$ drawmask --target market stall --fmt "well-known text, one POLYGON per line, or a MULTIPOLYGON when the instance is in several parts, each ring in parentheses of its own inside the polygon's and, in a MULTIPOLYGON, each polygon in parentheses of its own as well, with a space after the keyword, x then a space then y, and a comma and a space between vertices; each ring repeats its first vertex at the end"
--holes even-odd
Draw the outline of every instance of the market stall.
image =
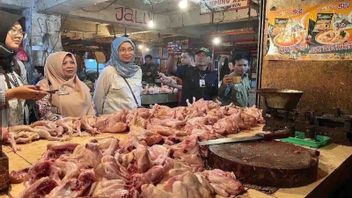
POLYGON ((142 105, 162 104, 175 103, 173 104, 177 103, 177 94, 175 93, 168 94, 164 93, 159 93, 161 94, 147 94, 141 95, 141 101, 142 105))
MULTIPOLYGON (((33 1, 0 2, 0 10, 26 16, 27 23, 20 29, 9 29, 6 35, 23 38, 23 47, 31 57, 23 59, 31 77, 31 69, 40 67, 46 72, 51 65, 62 69, 61 84, 53 90, 51 80, 44 89, 35 86, 31 87, 32 100, 45 100, 44 106, 36 107, 40 113, 45 110, 55 115, 24 125, 11 123, 12 114, 6 111, 10 107, 25 113, 26 109, 7 102, 12 99, 21 100, 30 94, 8 94, 1 87, 15 89, 21 85, 4 76, 4 83, 17 85, 0 87, 2 120, 7 122, 1 122, 0 167, 0 197, 12 198, 53 197, 141 197, 145 198, 166 197, 204 198, 213 197, 332 197, 349 188, 352 180, 352 94, 351 75, 352 23, 351 0, 318 0, 294 1, 274 0, 262 1, 254 0, 222 1, 209 0, 199 1, 138 0, 120 1, 80 1, 66 0, 58 2, 49 0, 37 0, 37 7, 33 8, 33 1), (66 55, 44 67, 48 55, 61 50, 67 51, 66 55), (78 87, 85 92, 76 92, 78 78, 83 78, 78 87), (72 68, 64 71, 65 64, 70 64, 72 68), (88 87, 94 92, 91 100, 88 87), (64 112, 76 115, 63 116, 64 112)), ((16 53, 6 50, 7 62, 11 67, 16 53)))
POLYGON ((150 86, 146 85, 143 90, 142 92, 141 99, 141 104, 148 107, 149 105, 158 104, 163 104, 167 105, 176 106, 178 101, 177 95, 178 89, 170 87, 166 85, 160 86, 150 86))
MULTIPOLYGON (((125 195, 135 194, 139 196, 144 196, 150 192, 152 197, 159 196, 163 193, 177 193, 175 185, 170 189, 164 187, 169 181, 170 174, 177 170, 181 183, 188 183, 185 174, 192 178, 193 173, 204 179, 208 178, 210 183, 208 187, 200 182, 194 190, 204 189, 203 196, 225 196, 244 194, 267 197, 319 196, 333 190, 338 183, 331 183, 337 179, 343 180, 342 174, 348 176, 349 166, 352 162, 352 151, 351 147, 333 144, 317 149, 309 149, 271 140, 263 136, 267 141, 254 141, 249 138, 261 138, 258 134, 262 133, 263 121, 260 110, 253 107, 249 108, 240 108, 232 105, 220 107, 218 103, 201 100, 193 103, 188 107, 181 107, 171 108, 166 106, 154 105, 152 109, 141 108, 136 110, 117 112, 113 114, 99 118, 79 118, 88 122, 81 127, 82 137, 75 132, 63 142, 54 142, 46 140, 38 140, 30 143, 19 145, 19 150, 15 147, 5 146, 3 150, 5 154, 9 156, 12 183, 9 195, 16 197, 22 196, 26 197, 30 193, 36 195, 44 193, 50 196, 58 196, 62 193, 77 193, 86 195, 90 192, 99 197, 104 197, 109 192, 108 188, 97 187, 102 182, 112 182, 119 177, 119 182, 126 182, 117 187, 125 195), (291 159, 283 160, 291 155, 296 158, 302 155, 302 159, 297 159, 298 165, 300 161, 308 157, 308 163, 317 163, 316 166, 309 167, 310 171, 303 170, 296 172, 271 170, 273 177, 264 177, 251 181, 255 175, 259 176, 265 173, 259 169, 248 177, 244 171, 246 166, 255 161, 260 164, 264 164, 270 159, 271 166, 278 166, 290 170, 293 163, 291 159), (237 146, 243 149, 226 149, 229 153, 243 155, 241 169, 233 167, 226 168, 225 164, 231 164, 232 157, 221 156, 223 152, 214 152, 214 148, 220 147, 237 146), (233 182, 233 186, 221 187, 224 191, 218 189, 216 182, 233 182), (252 144, 266 147, 253 153, 247 146, 252 144), (267 151, 274 148, 269 145, 277 145, 282 150, 270 156, 267 151), (241 141, 240 143, 226 144, 219 144, 223 139, 233 141, 241 141), (287 178, 275 178, 275 174, 285 174, 287 178), (301 175, 300 179, 290 180, 296 174, 301 175), (113 165, 108 159, 116 159, 117 164, 113 165), (156 191, 154 184, 161 187, 162 191, 156 191), (217 165, 215 160, 222 157, 222 162, 217 165), (146 179, 153 172, 157 177, 146 179), (207 143, 209 151, 204 153, 204 147, 207 143), (212 180, 210 175, 217 176, 219 180, 212 180), (81 187, 74 188, 72 181, 81 187), (252 185, 259 181, 265 182, 258 185, 252 185), (79 181, 85 177, 85 185, 79 181), (233 170, 236 174, 236 178, 232 173, 227 170, 233 170), (121 127, 125 122, 129 127, 121 127), (251 142, 243 142, 247 137, 251 142), (46 191, 39 190, 45 186, 46 191), (268 156, 263 160, 260 156, 268 156), (246 151, 241 154, 236 151, 246 151)), ((21 130, 30 133, 41 133, 27 128, 38 126, 42 121, 21 130)), ((16 141, 18 131, 11 130, 17 128, 9 128, 9 133, 13 134, 16 141)), ((191 190, 192 186, 183 186, 184 190, 191 190)), ((284 134, 277 132, 270 135, 284 134)), ((103 185, 114 185, 107 183, 103 185)))
MULTIPOLYGON (((254 189, 249 188, 245 194, 251 197, 317 197, 324 196, 327 191, 333 189, 335 185, 331 185, 334 181, 337 186, 337 183, 351 170, 347 167, 351 167, 352 163, 352 151, 351 147, 333 144, 318 150, 320 151, 319 171, 317 180, 309 185, 293 188, 281 188, 272 194, 271 195, 254 189)), ((8 155, 10 164, 10 171, 23 169, 37 162, 37 161, 46 150, 46 145, 51 142, 42 140, 21 146, 22 151, 14 154, 8 146, 4 147, 4 152, 8 155)), ((8 197, 19 197, 22 192, 23 192, 24 188, 23 184, 12 185, 8 197)), ((86 138, 77 137, 72 139, 72 142, 83 144, 89 142, 90 139, 95 139, 92 137, 84 137, 86 138)), ((127 138, 127 134, 104 134, 94 138, 112 137, 111 136, 121 139, 127 138)), ((246 136, 259 132, 261 127, 259 127, 250 131, 246 131, 241 134, 233 135, 233 137, 237 136, 246 136)))

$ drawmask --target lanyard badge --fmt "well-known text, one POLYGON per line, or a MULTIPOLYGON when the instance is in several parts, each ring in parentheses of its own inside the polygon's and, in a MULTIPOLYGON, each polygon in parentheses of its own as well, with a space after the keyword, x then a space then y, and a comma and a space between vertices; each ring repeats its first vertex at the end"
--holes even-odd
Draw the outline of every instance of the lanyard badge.
POLYGON ((205 87, 205 79, 199 79, 199 85, 201 88, 205 87))

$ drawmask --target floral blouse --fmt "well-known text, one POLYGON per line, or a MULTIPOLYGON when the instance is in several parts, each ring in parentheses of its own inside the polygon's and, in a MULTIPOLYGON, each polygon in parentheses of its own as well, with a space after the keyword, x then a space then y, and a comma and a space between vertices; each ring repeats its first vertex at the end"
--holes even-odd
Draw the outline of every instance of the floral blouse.
POLYGON ((41 120, 46 120, 55 121, 60 119, 64 116, 61 116, 58 107, 52 106, 51 99, 52 95, 50 94, 48 94, 40 100, 39 100, 36 102, 38 106, 39 114, 41 120))

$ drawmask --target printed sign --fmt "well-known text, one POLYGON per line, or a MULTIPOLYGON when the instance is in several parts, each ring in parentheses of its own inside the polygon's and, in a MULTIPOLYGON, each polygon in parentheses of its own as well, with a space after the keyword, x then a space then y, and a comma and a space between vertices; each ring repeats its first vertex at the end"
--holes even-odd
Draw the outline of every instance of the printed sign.
POLYGON ((248 8, 249 5, 248 0, 204 0, 200 2, 201 14, 207 14, 212 12, 217 12, 227 10, 232 10, 248 8))
POLYGON ((333 0, 328 3, 315 5, 310 7, 292 8, 278 8, 268 11, 269 27, 268 25, 269 35, 269 48, 267 58, 274 60, 290 59, 307 60, 337 60, 342 58, 352 60, 352 0, 333 0))
POLYGON ((121 23, 126 24, 141 26, 145 26, 148 22, 149 20, 153 19, 153 16, 151 12, 147 11, 134 9, 121 6, 119 6, 115 8, 115 17, 117 21, 117 22, 121 23))

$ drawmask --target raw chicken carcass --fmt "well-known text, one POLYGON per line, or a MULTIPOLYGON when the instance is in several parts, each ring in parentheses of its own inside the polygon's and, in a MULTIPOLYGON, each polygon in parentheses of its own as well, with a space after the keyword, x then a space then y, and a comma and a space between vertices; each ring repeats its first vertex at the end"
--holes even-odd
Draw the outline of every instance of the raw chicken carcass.
POLYGON ((78 145, 79 144, 73 143, 53 143, 47 145, 47 150, 42 156, 42 160, 51 160, 59 158, 62 154, 63 155, 71 154, 78 145))
POLYGON ((117 198, 128 197, 129 193, 129 191, 127 185, 125 181, 120 179, 113 179, 109 180, 105 179, 101 179, 103 180, 98 181, 93 185, 94 187, 93 191, 90 196, 96 198, 117 198))
POLYGON ((238 116, 238 113, 237 115, 227 116, 219 120, 215 123, 213 127, 215 132, 221 134, 221 135, 234 134, 239 132, 239 129, 238 122, 234 122, 233 117, 238 116))
POLYGON ((73 159, 78 162, 81 163, 82 167, 95 167, 99 164, 102 157, 103 156, 100 150, 98 149, 92 149, 86 148, 86 145, 80 145, 78 146, 77 146, 72 154, 71 156, 70 154, 70 158, 73 159))
POLYGON ((33 198, 44 197, 52 191, 57 185, 57 183, 53 180, 48 177, 43 177, 36 181, 25 189, 21 196, 21 198, 33 198))
POLYGON ((15 153, 21 149, 17 146, 15 138, 13 133, 9 132, 7 128, 2 128, 1 126, 0 131, 1 129, 1 134, 0 136, 1 140, 0 141, 5 142, 6 142, 10 143, 11 147, 11 148, 15 153))
POLYGON ((229 172, 225 172, 219 169, 215 169, 213 170, 207 170, 200 173, 203 176, 207 179, 214 190, 218 195, 225 197, 232 197, 243 193, 245 190, 243 186, 236 178, 234 174, 229 172))
POLYGON ((11 171, 9 175, 10 179, 10 183, 12 184, 16 184, 24 182, 26 179, 27 181, 28 173, 29 168, 24 168, 24 169, 17 171, 11 171))
POLYGON ((95 175, 93 170, 89 169, 85 170, 79 174, 78 178, 72 178, 66 181, 60 185, 54 188, 46 197, 47 198, 64 198, 69 197, 73 198, 78 197, 83 197, 87 196, 90 191, 90 188, 92 184, 96 181, 95 175))
POLYGON ((156 186, 152 184, 147 184, 143 185, 141 191, 144 198, 162 197, 169 198, 167 197, 176 198, 181 198, 185 197, 190 198, 208 198, 212 197, 212 189, 208 186, 199 181, 198 177, 194 174, 190 172, 185 172, 185 173, 173 177, 168 180, 164 183, 159 184, 156 186))
POLYGON ((100 180, 103 178, 110 180, 112 179, 127 180, 128 178, 127 170, 120 164, 119 164, 113 156, 112 156, 107 155, 102 158, 101 163, 94 168, 97 178, 100 180))
POLYGON ((94 126, 100 131, 102 132, 117 133, 124 132, 128 130, 128 126, 126 122, 127 111, 125 110, 123 110, 112 114, 106 115, 105 115, 98 117, 94 126))
POLYGON ((169 157, 170 153, 170 149, 162 145, 154 145, 148 148, 150 156, 150 160, 153 165, 161 165, 165 163, 165 162, 169 157))

